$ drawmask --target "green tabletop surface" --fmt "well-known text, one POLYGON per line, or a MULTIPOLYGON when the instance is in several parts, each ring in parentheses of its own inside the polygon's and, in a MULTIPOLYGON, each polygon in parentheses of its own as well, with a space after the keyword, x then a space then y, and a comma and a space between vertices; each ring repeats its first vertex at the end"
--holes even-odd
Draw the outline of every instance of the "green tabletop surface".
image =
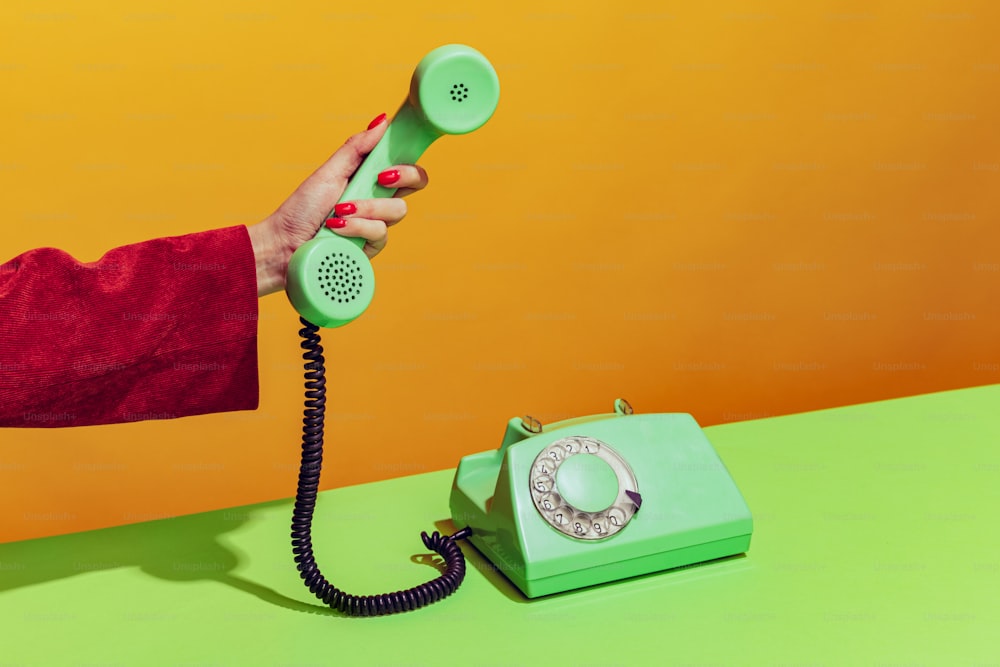
MULTIPOLYGON (((120 527, 0 545, 0 667, 79 665, 512 665, 999 665, 1000 649, 1000 386, 989 386, 717 426, 705 430, 752 509, 755 529, 747 555, 528 601, 467 544, 463 547, 471 563, 465 583, 453 597, 415 612, 376 618, 346 618, 324 607, 303 587, 291 558, 289 540, 290 499, 120 527)), ((419 539, 420 530, 452 530, 447 504, 453 471, 437 472, 321 493, 313 535, 317 559, 327 578, 355 595, 404 589, 436 576, 437 569, 419 539)))

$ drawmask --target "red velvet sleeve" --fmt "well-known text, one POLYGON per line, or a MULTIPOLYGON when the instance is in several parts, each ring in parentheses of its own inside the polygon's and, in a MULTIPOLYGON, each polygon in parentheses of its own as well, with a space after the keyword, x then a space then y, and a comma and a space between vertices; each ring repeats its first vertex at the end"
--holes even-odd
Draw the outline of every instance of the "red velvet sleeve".
POLYGON ((213 412, 253 409, 258 405, 256 280, 254 256, 246 227, 240 226, 133 244, 112 250, 95 263, 80 263, 61 250, 45 248, 30 251, 0 265, 0 427, 62 427, 173 418, 213 412))

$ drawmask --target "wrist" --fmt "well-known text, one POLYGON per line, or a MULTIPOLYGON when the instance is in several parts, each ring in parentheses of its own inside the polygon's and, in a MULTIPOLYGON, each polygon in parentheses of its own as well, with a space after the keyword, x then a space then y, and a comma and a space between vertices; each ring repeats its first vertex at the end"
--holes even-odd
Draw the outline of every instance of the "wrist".
POLYGON ((272 220, 268 219, 247 227, 255 258, 258 298, 284 289, 288 262, 292 254, 290 249, 282 241, 282 237, 277 232, 272 220))

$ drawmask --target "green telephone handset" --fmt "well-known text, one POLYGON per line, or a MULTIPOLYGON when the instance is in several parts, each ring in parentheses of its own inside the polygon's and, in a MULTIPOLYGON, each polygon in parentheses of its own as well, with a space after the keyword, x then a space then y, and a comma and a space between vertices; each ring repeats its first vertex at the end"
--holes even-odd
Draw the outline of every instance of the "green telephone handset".
MULTIPOLYGON (((491 118, 499 101, 499 81, 494 68, 481 53, 466 45, 450 44, 433 49, 418 64, 411 79, 409 93, 392 120, 383 137, 354 174, 339 201, 391 197, 396 190, 378 185, 377 174, 394 164, 413 164, 434 141, 442 136, 466 134, 478 129, 491 118)), ((298 248, 289 262, 286 285, 287 295, 295 309, 307 320, 319 326, 330 328, 341 326, 357 318, 370 305, 374 292, 374 275, 370 262, 362 251, 364 240, 339 236, 324 226, 313 239, 298 248)))

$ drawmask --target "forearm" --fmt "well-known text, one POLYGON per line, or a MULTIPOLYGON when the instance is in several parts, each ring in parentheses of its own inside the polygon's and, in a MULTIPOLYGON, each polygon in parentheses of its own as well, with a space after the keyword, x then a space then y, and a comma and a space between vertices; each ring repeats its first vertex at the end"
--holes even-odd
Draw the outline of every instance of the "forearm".
POLYGON ((234 227, 178 237, 156 239, 111 250, 98 262, 80 263, 64 252, 50 248, 30 251, 2 265, 0 276, 0 406, 0 426, 45 427, 102 424, 256 408, 257 402, 256 333, 257 303, 251 271, 255 260, 244 228, 234 227))

